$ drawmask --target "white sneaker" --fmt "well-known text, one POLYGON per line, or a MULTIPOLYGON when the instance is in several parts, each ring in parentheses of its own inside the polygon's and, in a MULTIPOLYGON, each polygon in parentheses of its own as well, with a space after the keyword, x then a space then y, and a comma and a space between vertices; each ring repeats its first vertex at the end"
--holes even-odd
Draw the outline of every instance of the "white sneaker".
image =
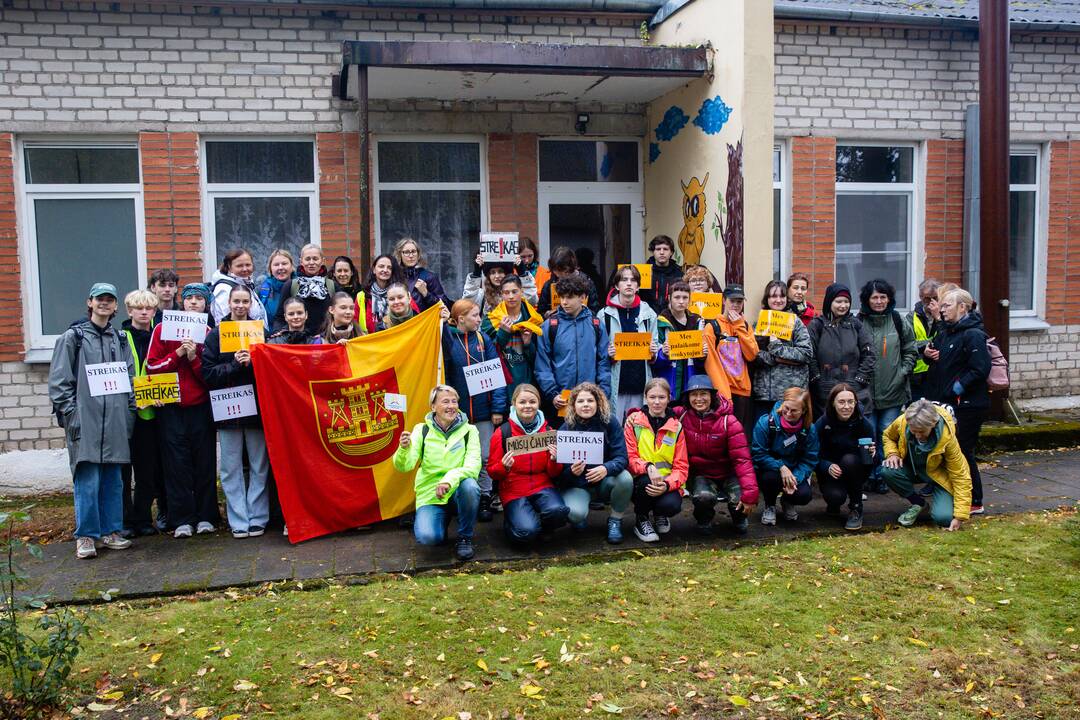
POLYGON ((76 554, 78 559, 84 559, 96 557, 97 553, 96 551, 94 539, 89 537, 76 537, 76 554))
POLYGON ((635 523, 634 528, 635 535, 643 542, 658 542, 660 538, 655 531, 651 522, 647 519, 643 519, 635 523))
POLYGON ((288 529, 286 524, 283 528, 282 535, 287 537, 289 533, 288 534, 288 529))
POLYGON ((120 550, 129 548, 133 543, 129 540, 121 537, 119 533, 112 533, 102 537, 101 542, 104 547, 114 550, 120 550))
POLYGON ((177 527, 176 527, 173 534, 175 538, 190 538, 193 534, 193 527, 189 524, 183 524, 177 527))
POLYGON ((782 506, 785 520, 790 521, 794 521, 798 520, 799 516, 795 506, 786 504, 782 502, 782 506))
POLYGON ((764 507, 761 517, 761 523, 764 525, 776 525, 776 511, 774 505, 768 505, 764 507))
POLYGON ((661 535, 669 533, 671 528, 670 518, 663 516, 654 516, 654 526, 657 533, 661 535))
POLYGON ((202 521, 197 524, 196 533, 199 534, 208 534, 217 531, 214 525, 206 521, 202 521))

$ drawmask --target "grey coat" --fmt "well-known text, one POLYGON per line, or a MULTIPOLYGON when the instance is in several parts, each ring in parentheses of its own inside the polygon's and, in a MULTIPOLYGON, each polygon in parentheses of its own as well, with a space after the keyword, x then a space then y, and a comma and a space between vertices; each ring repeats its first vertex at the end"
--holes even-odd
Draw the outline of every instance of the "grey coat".
POLYGON ((807 328, 800 319, 796 318, 791 340, 779 340, 766 344, 767 338, 758 337, 759 351, 752 365, 752 395, 753 399, 776 401, 782 400, 783 392, 790 387, 809 388, 809 365, 813 359, 813 348, 807 328))
POLYGON ((54 406, 62 415, 72 475, 80 462, 125 464, 130 462, 129 440, 135 425, 135 402, 133 393, 91 397, 86 379, 85 366, 107 362, 127 362, 129 378, 134 376, 134 362, 125 334, 109 325, 101 330, 88 319, 64 331, 55 345, 49 373, 49 395, 54 406), (81 332, 82 338, 80 349, 78 336, 81 332))

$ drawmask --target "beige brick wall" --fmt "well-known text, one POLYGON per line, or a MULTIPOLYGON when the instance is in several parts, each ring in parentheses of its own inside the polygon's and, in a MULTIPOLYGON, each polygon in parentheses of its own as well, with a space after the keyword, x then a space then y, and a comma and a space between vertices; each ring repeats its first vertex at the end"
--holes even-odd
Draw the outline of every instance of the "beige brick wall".
POLYGON ((64 447, 64 431, 57 427, 53 417, 47 389, 48 366, 39 364, 32 365, 20 362, 2 362, 0 366, 0 452, 22 450, 64 447))

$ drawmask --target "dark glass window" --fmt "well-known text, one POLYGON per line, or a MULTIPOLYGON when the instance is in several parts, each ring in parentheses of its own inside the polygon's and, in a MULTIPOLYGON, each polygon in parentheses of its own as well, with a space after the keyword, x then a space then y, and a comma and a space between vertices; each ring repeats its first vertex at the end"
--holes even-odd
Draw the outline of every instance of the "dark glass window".
POLYGON ((539 174, 541 182, 637 182, 639 178, 638 169, 638 142, 615 142, 572 140, 544 140, 539 143, 539 174))
POLYGON ((380 183, 455 183, 480 182, 480 144, 475 142, 391 142, 383 141, 378 144, 378 177, 380 183))
POLYGON ((836 146, 836 182, 871 183, 913 183, 914 149, 909 147, 863 146, 836 146))
POLYGON ((206 143, 207 182, 212 183, 314 183, 314 144, 309 141, 285 141, 281 142, 261 141, 215 141, 206 143))
POLYGON ((1034 185, 1037 181, 1036 173, 1037 165, 1037 159, 1035 155, 1012 155, 1010 158, 1010 184, 1015 184, 1034 185))
POLYGON ((140 180, 138 149, 133 147, 75 147, 65 148, 43 147, 27 147, 24 151, 26 183, 31 184, 137 184, 140 180))

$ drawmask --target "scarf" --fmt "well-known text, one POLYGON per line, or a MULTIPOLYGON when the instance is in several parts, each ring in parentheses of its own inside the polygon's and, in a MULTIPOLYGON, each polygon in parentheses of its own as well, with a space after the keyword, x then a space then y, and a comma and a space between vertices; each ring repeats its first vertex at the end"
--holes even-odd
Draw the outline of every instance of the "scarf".
POLYGON ((396 315, 391 311, 387 310, 385 317, 385 327, 388 328, 396 326, 409 320, 416 315, 415 314, 410 307, 406 314, 402 315, 396 315))
POLYGON ((784 431, 790 434, 794 434, 800 432, 803 428, 803 424, 801 419, 791 424, 782 414, 780 417, 780 424, 784 431))
MULTIPOLYGON (((520 332, 524 330, 529 330, 537 336, 542 336, 541 327, 543 319, 535 309, 526 301, 522 300, 522 311, 519 317, 524 318, 512 326, 513 332, 520 332)), ((500 302, 487 316, 494 330, 497 331, 502 320, 508 313, 505 302, 500 302)))
POLYGON ((326 300, 329 296, 327 285, 324 278, 320 276, 297 276, 297 290, 296 297, 305 300, 309 299, 320 300, 326 300))
POLYGON ((347 340, 359 337, 361 333, 357 331, 357 326, 353 324, 340 329, 330 323, 325 334, 327 342, 333 343, 343 339, 347 340))
POLYGON ((372 315, 377 318, 382 317, 388 314, 387 296, 388 288, 381 288, 376 282, 372 282, 370 288, 372 315))
POLYGON ((527 425, 519 418, 514 408, 511 408, 509 416, 510 420, 516 424, 528 435, 535 434, 544 424, 545 418, 542 410, 538 410, 533 422, 527 425))

